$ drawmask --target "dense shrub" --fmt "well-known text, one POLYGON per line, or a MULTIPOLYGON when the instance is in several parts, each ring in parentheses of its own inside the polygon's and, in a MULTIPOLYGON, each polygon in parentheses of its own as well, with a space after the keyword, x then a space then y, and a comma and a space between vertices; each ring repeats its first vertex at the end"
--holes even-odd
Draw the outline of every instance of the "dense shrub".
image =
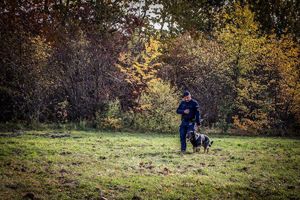
POLYGON ((102 116, 98 111, 96 114, 96 127, 100 129, 118 130, 122 128, 123 126, 122 119, 122 115, 120 105, 120 101, 118 100, 113 101, 108 103, 106 112, 102 116))
POLYGON ((134 128, 141 130, 144 130, 158 132, 177 132, 178 127, 179 123, 179 117, 175 112, 178 105, 178 98, 179 96, 175 88, 171 87, 170 83, 165 81, 157 80, 159 81, 154 81, 150 83, 146 91, 143 92, 141 98, 141 112, 135 115, 134 122, 134 128))

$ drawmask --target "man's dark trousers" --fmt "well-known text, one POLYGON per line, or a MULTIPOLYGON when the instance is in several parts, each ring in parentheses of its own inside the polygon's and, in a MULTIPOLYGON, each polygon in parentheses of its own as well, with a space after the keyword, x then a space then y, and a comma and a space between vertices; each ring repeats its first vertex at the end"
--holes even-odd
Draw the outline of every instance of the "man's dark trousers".
POLYGON ((186 121, 183 120, 180 126, 179 130, 180 134, 181 149, 182 153, 184 151, 186 151, 186 136, 188 132, 196 131, 195 130, 195 124, 194 122, 190 122, 186 121))

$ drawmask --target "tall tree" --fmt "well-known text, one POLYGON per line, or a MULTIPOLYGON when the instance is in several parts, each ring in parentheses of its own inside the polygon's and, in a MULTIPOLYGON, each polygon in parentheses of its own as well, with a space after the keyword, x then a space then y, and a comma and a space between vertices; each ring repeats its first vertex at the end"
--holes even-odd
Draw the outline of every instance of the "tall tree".
POLYGON ((239 4, 235 4, 233 8, 229 7, 228 11, 223 16, 226 24, 219 35, 219 39, 224 45, 228 55, 227 65, 231 70, 231 75, 234 85, 233 100, 234 98, 233 105, 234 113, 238 116, 235 116, 235 123, 238 127, 246 130, 250 129, 255 130, 261 130, 269 127, 268 114, 271 108, 268 103, 268 94, 264 76, 266 72, 264 66, 260 64, 261 58, 260 58, 262 46, 265 41, 265 38, 260 36, 258 24, 254 20, 254 14, 247 5, 243 6, 239 4))
POLYGON ((294 38, 297 38, 299 43, 300 35, 299 36, 300 31, 300 26, 299 22, 300 18, 300 2, 296 0, 278 0, 274 1, 270 0, 249 0, 250 8, 255 14, 255 19, 260 22, 262 31, 269 34, 274 32, 278 35, 280 35, 288 33, 292 34, 294 38))
POLYGON ((194 39, 190 34, 186 34, 175 39, 169 44, 163 57, 164 65, 163 69, 160 72, 160 76, 168 80, 182 90, 189 89, 192 93, 194 98, 198 100, 201 106, 202 117, 211 125, 219 120, 219 118, 226 119, 226 114, 222 111, 225 103, 230 101, 231 81, 229 77, 229 72, 228 68, 224 67, 222 63, 226 60, 226 54, 223 48, 216 40, 207 38, 203 35, 199 36, 198 39, 194 39))

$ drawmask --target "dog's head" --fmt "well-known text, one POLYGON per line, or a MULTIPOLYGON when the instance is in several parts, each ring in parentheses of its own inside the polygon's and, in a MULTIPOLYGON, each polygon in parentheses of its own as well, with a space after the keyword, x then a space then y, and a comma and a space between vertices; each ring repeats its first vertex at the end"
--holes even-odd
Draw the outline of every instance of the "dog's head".
POLYGON ((196 135, 195 131, 189 131, 186 136, 187 140, 189 141, 193 141, 195 139, 195 135, 196 135))

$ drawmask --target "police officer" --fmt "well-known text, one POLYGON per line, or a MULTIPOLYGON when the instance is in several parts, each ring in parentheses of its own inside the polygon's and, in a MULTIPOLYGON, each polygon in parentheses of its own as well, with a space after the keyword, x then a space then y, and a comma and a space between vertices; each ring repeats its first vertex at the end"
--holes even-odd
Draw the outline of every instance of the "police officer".
POLYGON ((182 116, 181 120, 182 120, 179 131, 180 132, 181 152, 181 153, 185 153, 186 151, 186 136, 188 132, 195 131, 200 124, 200 114, 199 105, 197 101, 193 99, 192 98, 190 92, 186 91, 185 91, 183 95, 183 99, 177 109, 177 114, 181 114, 182 116))

